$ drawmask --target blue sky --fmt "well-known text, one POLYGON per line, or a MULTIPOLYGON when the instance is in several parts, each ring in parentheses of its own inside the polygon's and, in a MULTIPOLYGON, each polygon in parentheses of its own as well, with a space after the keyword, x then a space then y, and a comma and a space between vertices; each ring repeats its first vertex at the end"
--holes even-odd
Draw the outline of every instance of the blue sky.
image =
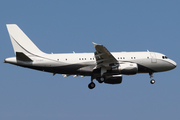
POLYGON ((96 81, 96 88, 90 91, 87 86, 90 82, 90 77, 78 77, 74 78, 71 76, 63 79, 62 75, 57 75, 53 76, 52 74, 19 67, 3 63, 5 58, 15 56, 5 24, 17 24, 42 51, 49 53, 54 52, 54 53, 91 52, 95 51, 92 42, 103 44, 108 50, 113 52, 122 51, 146 51, 146 50, 158 52, 165 54, 179 64, 180 58, 179 51, 180 35, 180 1, 176 0, 169 1, 167 0, 138 0, 136 1, 132 0, 117 1, 113 0, 109 1, 105 0, 73 1, 53 0, 49 1, 45 0, 33 0, 29 1, 19 0, 7 0, 0 3, 0 38, 1 42, 0 47, 0 102, 0 120, 10 120, 14 119, 23 120, 37 120, 41 119, 46 120, 70 120, 79 119, 94 120, 124 119, 128 120, 133 119, 143 120, 162 119, 180 119, 179 110, 180 112, 180 90, 179 83, 180 85, 179 67, 171 71, 160 73, 155 73, 154 78, 157 82, 153 85, 150 84, 150 79, 148 74, 141 74, 130 76, 123 76, 123 80, 122 84, 116 85, 100 84, 96 81))

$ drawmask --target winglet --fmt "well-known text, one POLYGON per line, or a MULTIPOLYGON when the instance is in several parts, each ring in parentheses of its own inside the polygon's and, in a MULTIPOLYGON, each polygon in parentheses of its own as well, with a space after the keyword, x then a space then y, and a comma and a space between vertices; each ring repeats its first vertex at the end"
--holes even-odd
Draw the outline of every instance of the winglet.
POLYGON ((94 45, 94 47, 99 44, 92 42, 94 45))

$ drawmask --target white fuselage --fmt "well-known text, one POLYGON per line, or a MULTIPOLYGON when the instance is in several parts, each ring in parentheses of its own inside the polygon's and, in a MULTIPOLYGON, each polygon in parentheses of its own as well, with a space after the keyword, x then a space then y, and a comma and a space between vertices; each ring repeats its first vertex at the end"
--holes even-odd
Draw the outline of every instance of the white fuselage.
MULTIPOLYGON (((49 72, 55 73, 66 74, 78 74, 77 70, 82 67, 89 66, 94 66, 94 68, 96 64, 96 60, 94 56, 94 53, 71 53, 67 54, 45 54, 34 56, 29 56, 29 58, 33 59, 33 62, 29 62, 17 61, 15 57, 5 59, 5 62, 17 65, 31 68, 36 69, 47 71, 47 73, 50 68, 49 72), (53 68, 57 68, 54 70, 53 72, 53 68)), ((140 67, 144 67, 143 69, 139 69, 139 73, 148 73, 150 69, 153 72, 161 72, 170 70, 176 67, 176 63, 172 60, 168 58, 164 58, 165 55, 155 52, 112 52, 112 54, 119 62, 120 63, 127 63, 125 62, 137 63, 139 68, 140 67)), ((82 73, 78 73, 83 75, 83 71, 80 72, 82 73)))

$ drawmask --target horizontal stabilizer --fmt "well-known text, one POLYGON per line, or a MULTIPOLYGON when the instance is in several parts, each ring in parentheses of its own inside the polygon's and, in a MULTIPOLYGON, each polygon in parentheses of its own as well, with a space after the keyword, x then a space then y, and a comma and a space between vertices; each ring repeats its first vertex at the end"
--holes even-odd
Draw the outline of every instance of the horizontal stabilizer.
POLYGON ((32 62, 32 60, 27 56, 23 53, 21 52, 16 52, 16 59, 21 61, 28 62, 32 62))

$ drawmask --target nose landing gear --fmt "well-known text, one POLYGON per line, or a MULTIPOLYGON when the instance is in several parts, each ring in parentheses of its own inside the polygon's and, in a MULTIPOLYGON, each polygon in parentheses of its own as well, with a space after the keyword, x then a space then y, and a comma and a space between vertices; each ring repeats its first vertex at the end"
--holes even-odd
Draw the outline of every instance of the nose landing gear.
POLYGON ((150 83, 153 84, 155 83, 155 80, 153 78, 153 73, 149 73, 151 79, 150 83))
POLYGON ((156 83, 155 82, 155 80, 153 79, 149 82, 152 84, 156 83))

